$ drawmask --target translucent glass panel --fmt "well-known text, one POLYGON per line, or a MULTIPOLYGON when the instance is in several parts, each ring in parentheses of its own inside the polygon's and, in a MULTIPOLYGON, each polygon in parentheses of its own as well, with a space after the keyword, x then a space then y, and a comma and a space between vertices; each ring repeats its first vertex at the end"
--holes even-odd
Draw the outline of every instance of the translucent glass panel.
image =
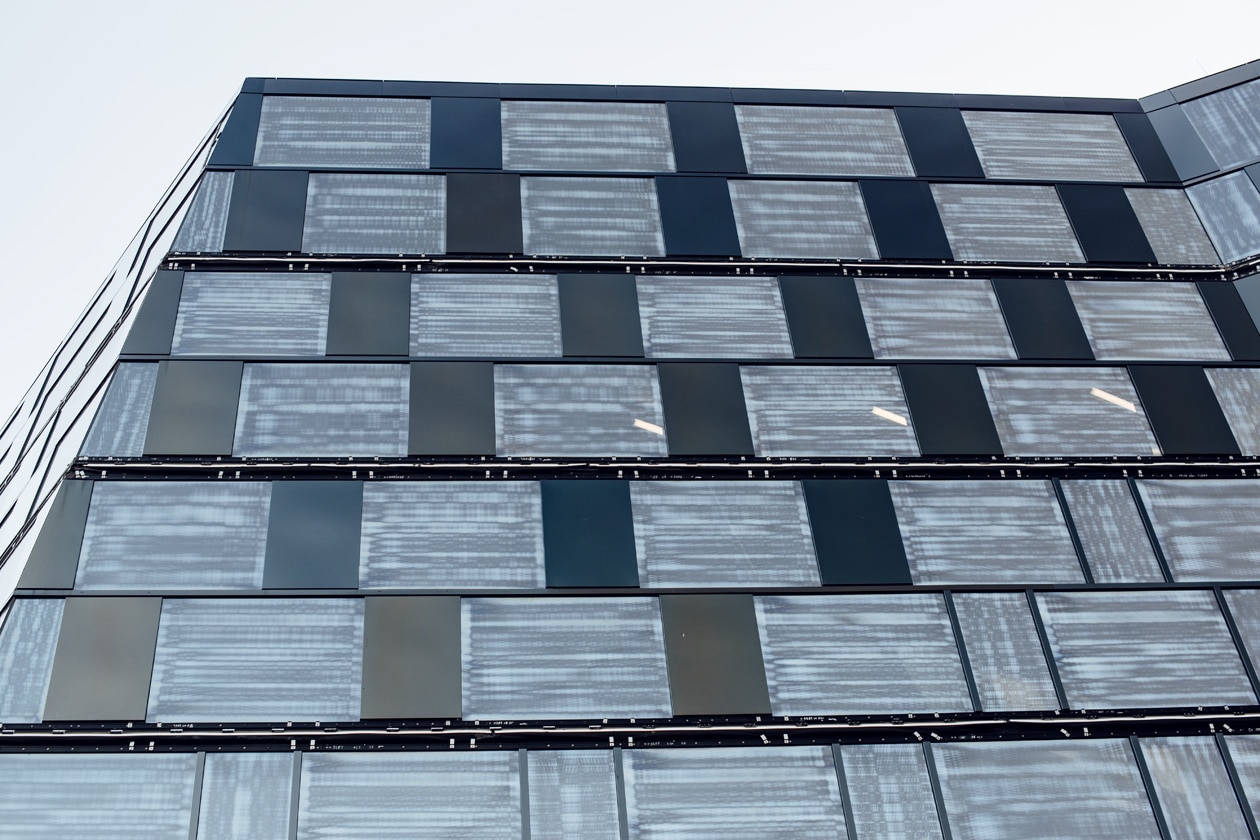
POLYGON ((255 166, 267 166, 425 169, 429 166, 430 102, 426 99, 396 99, 392 98, 267 96, 263 98, 254 159, 255 166))
POLYGON ((655 368, 648 366, 572 365, 496 365, 494 369, 497 454, 505 456, 663 456, 667 454, 662 404, 655 368))
POLYGON ((1253 666, 1260 662, 1260 590, 1248 589, 1246 590, 1225 590, 1224 592, 1228 608, 1235 622, 1239 634, 1244 644, 1246 654, 1253 666))
POLYGON ((1180 106, 1220 168, 1231 168, 1251 161, 1260 156, 1260 79, 1184 103, 1180 106))
POLYGON ((1154 282, 1067 281, 1067 287, 1097 360, 1232 360, 1196 287, 1191 283, 1154 282))
POLYGON ((1061 487, 1093 578, 1097 583, 1161 582, 1164 578, 1139 511, 1128 485, 1124 481, 1076 480, 1062 482, 1061 487))
POLYGON ((1063 517, 1049 481, 926 480, 922 481, 892 481, 889 485, 913 580, 919 584, 1084 582, 1083 576, 1063 517))
POLYGON ((1236 648, 1210 591, 1130 591, 1106 592, 1039 593, 1037 599, 1057 667, 1071 707, 1083 709, 1240 705, 1256 703, 1236 648))
POLYGON ((296 837, 300 840, 362 837, 385 838, 439 837, 472 840, 518 840, 521 836, 521 802, 519 758, 515 750, 489 752, 337 754, 310 752, 303 755, 299 812, 296 837))
POLYGON ((769 749, 737 748, 629 750, 624 752, 626 811, 630 837, 651 840, 671 838, 723 838, 727 840, 761 840, 772 837, 832 840, 846 836, 843 809, 831 752, 826 747, 810 746, 769 749))
POLYGON ((52 670, 65 602, 61 599, 15 599, 0 629, 0 721, 7 723, 37 723, 42 721, 46 694, 52 670))
POLYGON ((1143 178, 1113 117, 1109 115, 983 111, 963 111, 963 117, 986 176, 992 178, 1043 180, 1135 181, 1142 182, 1143 178))
POLYGON ((806 367, 786 366, 764 367, 744 366, 740 372, 756 455, 770 457, 813 456, 917 456, 919 452, 901 384, 895 369, 878 367, 806 367))
POLYGON ((219 354, 237 356, 324 355, 326 342, 331 284, 330 274, 224 273, 187 272, 184 276, 181 298, 171 346, 172 355, 219 354))
POLYGON ((737 105, 735 109, 749 173, 777 175, 828 175, 853 176, 884 175, 914 177, 915 172, 894 113, 891 109, 737 105))
POLYGON ((95 483, 84 533, 75 587, 79 589, 256 589, 261 587, 270 502, 270 482, 209 483, 200 481, 122 481, 95 483))
POLYGON ((852 809, 856 836, 862 838, 913 838, 917 840, 929 840, 942 837, 939 820, 922 747, 916 744, 890 745, 847 745, 840 749, 849 801, 852 809))
POLYGON ((654 180, 640 178, 523 177, 521 181, 522 224, 525 251, 529 254, 583 256, 665 256, 664 238, 654 180))
POLYGON ((886 714, 909 712, 971 711, 972 707, 944 603, 940 595, 852 595, 836 596, 758 596, 755 601, 772 710, 775 715, 886 714))
POLYGON ((650 587, 704 587, 819 586, 820 580, 803 493, 798 482, 648 481, 630 483, 640 586, 650 587))
POLYGON ((1260 252, 1260 193, 1246 173, 1241 171, 1189 187, 1187 193, 1223 261, 1229 263, 1260 252))
POLYGON ((0 755, 0 836, 25 840, 65 840, 69 838, 91 838, 95 840, 168 840, 190 836, 197 756, 193 754, 6 754, 0 755))
POLYGON ((204 172, 187 214, 171 247, 173 252, 222 252, 235 173, 224 171, 204 172))
POLYGON ((1227 749, 1235 765, 1244 795, 1254 814, 1260 807, 1260 736, 1250 735, 1235 736, 1226 738, 1227 749))
POLYGON ((309 179, 302 244, 303 252, 321 254, 440 254, 445 252, 446 187, 444 177, 435 175, 395 175, 352 173, 312 173, 309 179))
POLYGON ((119 363, 82 446, 80 454, 86 457, 142 457, 159 365, 155 363, 119 363))
POLYGON ((464 598, 462 604, 463 717, 467 719, 662 718, 671 714, 659 605, 655 598, 464 598))
POLYGON ((893 359, 1015 359, 1016 353, 1007 332, 1003 315, 989 281, 980 279, 856 278, 856 285, 875 357, 893 359))
POLYGON ((562 355, 557 281, 554 275, 422 275, 413 275, 411 282, 411 323, 410 348, 413 356, 438 358, 451 357, 504 358, 511 357, 558 357, 562 355))
POLYGON ((1160 263, 1181 265, 1216 264, 1220 260, 1183 189, 1158 189, 1126 188, 1126 194, 1147 239, 1160 263))
POLYGON ((1057 742, 1007 742, 976 744, 951 743, 931 746, 953 837, 959 840, 1009 840, 1013 838, 1043 838, 1047 840, 1078 840, 1085 837, 1132 838, 1153 838, 1161 836, 1135 760, 1126 740, 1057 742))
POLYGON ((1235 840, 1249 840, 1250 835, 1220 753, 1214 740, 1205 738, 1143 738, 1140 744, 1163 815, 1168 824, 1171 840, 1194 840, 1198 838, 1217 838, 1235 840))
POLYGON ((369 482, 364 485, 359 585, 364 588, 435 588, 440 589, 541 588, 546 586, 543 552, 541 498, 536 482, 502 482, 490 483, 413 481, 409 482, 369 482))
POLYGON ((1260 482, 1222 479, 1199 479, 1193 481, 1161 480, 1138 480, 1137 485, 1174 580, 1187 581, 1254 580, 1260 577, 1260 521, 1255 514, 1260 502, 1260 482))
POLYGON ((664 277, 642 276, 636 282, 644 347, 647 357, 674 358, 733 357, 738 358, 792 358, 793 352, 778 284, 775 278, 711 277, 664 277))
POLYGON ((955 607, 971 667, 984 711, 1054 709, 1059 704, 1028 601, 1022 593, 967 593, 953 595, 955 607))
POLYGON ((570 751, 532 751, 528 753, 529 833, 531 840, 567 840, 572 837, 587 840, 620 840, 616 770, 613 751, 574 750, 570 751))
POLYGON ((1231 368, 1227 369, 1208 369, 1206 373, 1235 439, 1244 454, 1252 455, 1260 454, 1260 369, 1250 368, 1231 368))
POLYGON ((360 456, 398 456, 406 453, 408 429, 409 375, 405 364, 245 364, 232 453, 238 456, 255 457, 298 455, 339 457, 360 456))
POLYGON ((675 165, 666 105, 657 103, 550 101, 502 101, 501 109, 504 170, 596 171, 609 172, 630 171, 674 171, 675 165))
POLYGON ((859 187, 856 183, 817 181, 732 180, 728 184, 742 253, 744 257, 775 258, 874 259, 879 256, 859 187))
POLYGON ((960 260, 988 261, 1077 263, 1085 261, 1054 187, 986 184, 932 184, 932 190, 953 254, 960 260))
POLYGON ((1089 367, 1004 368, 986 367, 979 371, 1003 450, 1008 456, 1121 455, 1135 456, 1160 454, 1160 450, 1142 409, 1137 393, 1124 369, 1089 367))
POLYGON ((362 599, 312 599, 288 598, 232 600, 206 599, 166 599, 163 603, 146 720, 152 721, 230 721, 359 720, 364 605, 362 599))
POLYGON ((196 840, 241 840, 247 838, 262 840, 287 837, 290 823, 290 807, 295 766, 294 755, 285 753, 246 753, 240 754, 208 753, 205 758, 196 840))

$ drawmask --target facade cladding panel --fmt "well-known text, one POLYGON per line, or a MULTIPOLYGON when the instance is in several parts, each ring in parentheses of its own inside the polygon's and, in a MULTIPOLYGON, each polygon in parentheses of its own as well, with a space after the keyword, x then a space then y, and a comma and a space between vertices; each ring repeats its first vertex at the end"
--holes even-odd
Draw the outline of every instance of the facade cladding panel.
POLYGON ((1236 837, 1259 835, 1260 458, 1260 122, 1260 62, 1141 101, 901 96, 844 92, 252 79, 0 434, 0 579, 21 579, 0 615, 0 838, 155 837, 795 838, 1236 837))

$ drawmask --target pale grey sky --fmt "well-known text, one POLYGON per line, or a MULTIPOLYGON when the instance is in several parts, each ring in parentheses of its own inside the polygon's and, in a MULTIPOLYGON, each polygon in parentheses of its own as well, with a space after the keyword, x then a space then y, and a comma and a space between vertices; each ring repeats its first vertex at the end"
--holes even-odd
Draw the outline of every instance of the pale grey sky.
POLYGON ((602 4, 572 0, 425 2, 240 0, 195 4, 152 0, 120 0, 110 3, 9 3, 0 15, 0 69, 8 81, 0 155, 6 162, 0 217, 0 249, 7 257, 0 288, 0 414, 5 417, 66 332, 178 169, 249 75, 490 81, 741 86, 1138 97, 1260 57, 1255 35, 1260 18, 1257 0, 1126 3, 1087 0, 839 2, 642 0, 633 4, 602 4))

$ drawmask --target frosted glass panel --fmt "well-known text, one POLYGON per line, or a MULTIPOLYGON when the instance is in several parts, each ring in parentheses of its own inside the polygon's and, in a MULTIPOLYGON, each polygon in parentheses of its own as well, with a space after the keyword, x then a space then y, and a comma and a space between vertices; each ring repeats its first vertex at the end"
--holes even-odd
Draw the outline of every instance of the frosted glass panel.
POLYGON ((1027 598, 1020 593, 965 593, 954 595, 955 608, 984 711, 1052 709, 1059 705, 1027 598))
POLYGON ((855 282, 876 359, 1015 359, 1016 353, 1007 332, 1002 313, 988 280, 966 279, 858 278, 855 282))
POLYGON ((263 100, 257 137, 254 164, 260 166, 379 168, 428 168, 431 103, 426 99, 333 97, 265 96, 263 100))
POLYGON ((1184 581, 1254 580, 1260 577, 1260 519, 1255 514, 1260 501, 1260 481, 1244 481, 1221 479, 1198 479, 1193 481, 1161 480, 1138 480, 1137 485, 1174 580, 1184 581))
POLYGON ((1236 735, 1225 738, 1227 749, 1235 765, 1244 795, 1254 815, 1260 808, 1260 735, 1236 735))
POLYGON ((444 176, 349 173, 314 173, 309 177, 302 246, 303 252, 321 254, 440 254, 445 252, 446 189, 444 176))
POLYGON ((1096 359, 1101 360, 1231 360, 1230 356, 1196 287, 1192 283, 1147 282, 1068 281, 1067 285, 1096 359))
POLYGON ((37 723, 42 721, 47 689, 51 675, 65 601, 61 599, 15 599, 0 629, 0 721, 7 723, 37 723))
POLYGON ((875 259, 879 257, 858 184, 849 182, 746 180, 732 180, 728 183, 742 254, 746 257, 848 259, 875 259))
POLYGON ((755 600, 772 709, 775 715, 890 714, 909 712, 968 711, 972 709, 949 619, 940 595, 758 596, 755 600))
POLYGON ((913 579, 917 584, 1084 582, 1084 578, 1059 506, 1049 481, 925 480, 921 481, 891 481, 889 485, 913 579))
POLYGON ((271 484, 266 482, 238 482, 218 484, 204 482, 128 481, 95 483, 83 538, 75 587, 79 589, 256 589, 261 587, 268 524, 271 484))
POLYGON ((285 599, 230 600, 208 599, 166 599, 163 603, 148 708, 147 721, 222 721, 359 720, 363 624, 362 599, 285 599))
POLYGON ((1237 590, 1224 590, 1226 603, 1244 646, 1246 654, 1253 666, 1260 662, 1260 590, 1252 589, 1239 589, 1237 590))
POLYGON ((1172 840, 1214 839, 1249 840, 1250 835, 1215 740, 1207 738, 1143 738, 1140 744, 1164 817, 1168 824, 1172 840))
POLYGON ((645 352, 648 357, 667 358, 733 357, 738 358, 792 358, 793 352, 776 278, 706 277, 662 277, 644 276, 637 278, 637 291, 645 352))
POLYGON ((235 172, 204 172, 188 212, 171 247, 173 252, 222 252, 235 172))
POLYGON ((545 584, 540 493, 536 482, 369 482, 364 485, 359 584, 364 588, 435 588, 439 589, 544 588, 545 584))
POLYGON ((1160 264, 1207 265, 1219 263, 1219 259, 1185 192, 1180 189, 1156 189, 1126 188, 1125 193, 1160 264))
POLYGON ((952 251, 959 260, 989 261, 1078 263, 1085 261, 1054 187, 986 184, 933 184, 932 190, 952 251))
POLYGON ((1208 369, 1206 373, 1236 441, 1245 455, 1260 455, 1260 369, 1252 368, 1217 369, 1208 369))
POLYGON ((525 252, 529 254, 582 256, 665 256, 664 240, 654 180, 640 178, 523 177, 521 183, 522 221, 525 252))
POLYGON ((658 601, 654 598, 589 598, 462 599, 463 712, 466 720, 660 717, 671 715, 658 601))
POLYGON ((1244 171, 1231 174, 1187 188, 1187 193, 1223 261, 1229 263, 1260 252, 1260 193, 1244 171))
POLYGON ((922 746, 913 744, 891 745, 848 745, 840 748, 857 837, 900 838, 923 840, 942 837, 941 831, 922 746))
POLYGON ((1127 484, 1122 480, 1063 481, 1061 486, 1068 505, 1093 578, 1097 583, 1121 583, 1160 582, 1164 579, 1138 508, 1127 484))
POLYGON ((963 111, 963 117, 986 176, 992 178, 1044 180, 1134 181, 1141 182, 1143 178, 1113 117, 1109 115, 983 111, 963 111))
POLYGON ((735 109, 746 162, 750 174, 859 176, 882 175, 914 177, 915 173, 895 116, 891 109, 737 105, 735 109))
POLYGON ((501 107, 504 170, 590 171, 673 171, 675 167, 666 105, 657 103, 536 101, 502 101, 501 107))
POLYGON ((630 837, 646 840, 664 840, 676 838, 722 838, 726 840, 761 840, 773 837, 835 840, 845 836, 846 829, 838 784, 830 750, 825 747, 810 747, 629 750, 624 752, 626 805, 630 837))
POLYGON ((572 751, 529 751, 528 768, 530 831, 530 840, 568 840, 575 837, 584 840, 620 840, 617 800, 617 782, 612 750, 576 750, 572 751))
POLYGON ((295 764, 293 755, 285 753, 257 753, 235 754, 211 753, 206 755, 201 794, 197 840, 282 840, 289 836, 290 805, 295 764))
POLYGON ((171 355, 220 354, 235 356, 268 355, 323 355, 325 351, 331 284, 331 274, 310 275, 267 273, 203 273, 189 272, 184 275, 180 304, 172 341, 171 355))
POLYGON ((413 275, 411 282, 411 352, 413 356, 438 358, 445 357, 502 358, 509 357, 558 357, 562 356, 557 285, 554 275, 533 275, 529 276, 456 274, 452 275, 413 275))
POLYGON ((155 363, 119 363, 81 448, 81 455, 88 457, 142 457, 159 365, 155 363))
POLYGON ((770 457, 809 456, 917 456, 919 452, 900 381, 893 367, 780 366, 770 367, 743 366, 740 373, 756 455, 770 457))
POLYGON ((1184 103, 1181 107, 1217 163, 1222 168, 1231 168, 1260 157, 1260 79, 1184 103))

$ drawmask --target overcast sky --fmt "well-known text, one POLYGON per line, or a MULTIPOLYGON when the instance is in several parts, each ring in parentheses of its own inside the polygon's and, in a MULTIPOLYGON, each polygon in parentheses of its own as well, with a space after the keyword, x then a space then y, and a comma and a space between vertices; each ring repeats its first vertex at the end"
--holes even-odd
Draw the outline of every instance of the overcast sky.
POLYGON ((0 240, 6 263, 0 294, 0 416, 7 416, 180 167, 248 76, 731 86, 1139 97, 1260 57, 1258 0, 1126 3, 1086 0, 1003 2, 892 0, 859 4, 794 0, 703 2, 659 0, 606 4, 568 0, 425 2, 237 0, 192 4, 138 0, 67 4, 7 2, 0 16, 0 67, 7 82, 0 152, 5 162, 0 240))

